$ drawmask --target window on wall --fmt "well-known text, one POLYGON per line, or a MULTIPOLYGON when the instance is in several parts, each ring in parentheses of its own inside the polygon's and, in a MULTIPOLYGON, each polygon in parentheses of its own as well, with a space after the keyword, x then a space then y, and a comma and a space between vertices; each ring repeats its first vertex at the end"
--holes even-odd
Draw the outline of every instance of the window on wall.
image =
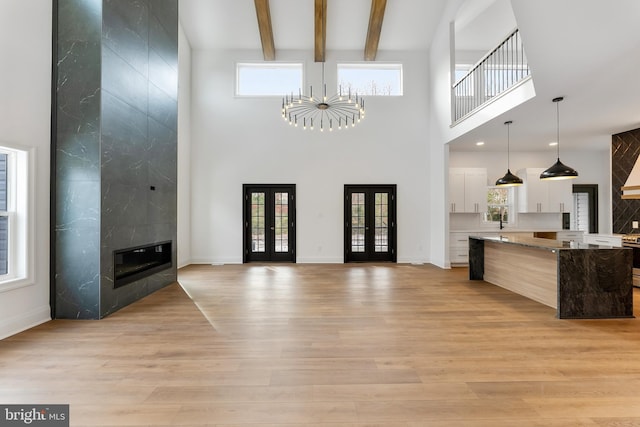
POLYGON ((337 71, 338 91, 355 93, 366 96, 403 96, 403 75, 402 64, 394 64, 368 63, 366 64, 338 64, 337 71))
POLYGON ((29 242, 29 214, 28 210, 30 194, 29 179, 29 151, 0 146, 0 291, 13 288, 12 284, 16 284, 27 277, 27 270, 29 242))
POLYGON ((299 90, 303 87, 303 63, 236 63, 236 96, 275 96, 282 97, 283 95, 293 93, 298 94, 299 90))
POLYGON ((489 187, 487 191, 487 212, 485 216, 485 222, 500 222, 501 218, 503 223, 513 223, 513 218, 511 218, 513 193, 511 188, 489 187))

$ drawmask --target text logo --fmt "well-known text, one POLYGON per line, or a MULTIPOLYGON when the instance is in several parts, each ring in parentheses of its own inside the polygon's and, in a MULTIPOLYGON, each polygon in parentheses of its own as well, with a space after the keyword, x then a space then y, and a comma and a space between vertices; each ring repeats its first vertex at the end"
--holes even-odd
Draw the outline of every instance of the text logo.
POLYGON ((49 427, 69 427, 69 405, 0 405, 0 427, 26 426, 49 427))

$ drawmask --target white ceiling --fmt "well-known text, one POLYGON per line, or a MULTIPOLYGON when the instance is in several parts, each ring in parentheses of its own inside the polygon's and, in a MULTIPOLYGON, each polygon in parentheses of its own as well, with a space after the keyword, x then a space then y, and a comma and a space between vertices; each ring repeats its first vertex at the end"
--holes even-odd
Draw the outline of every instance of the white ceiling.
POLYGON ((599 0, 511 0, 513 9, 531 67, 537 97, 458 138, 449 147, 454 151, 471 151, 475 150, 496 151, 504 150, 506 143, 505 120, 513 120, 511 127, 511 147, 515 150, 526 151, 555 150, 547 145, 556 139, 556 107, 551 99, 563 95, 565 99, 560 104, 560 132, 561 150, 609 150, 611 135, 640 127, 640 39, 638 23, 640 16, 640 0, 603 1, 599 0), (485 146, 478 148, 474 142, 485 141, 485 146))
MULTIPOLYGON (((556 109, 551 100, 559 95, 566 98, 560 105, 560 137, 562 150, 607 150, 612 134, 640 127, 640 32, 638 24, 640 17, 640 0, 510 0, 531 67, 537 97, 451 142, 452 151, 477 151, 475 141, 485 141, 484 151, 504 151, 506 139, 504 120, 514 120, 511 129, 511 146, 514 151, 552 150, 547 144, 556 138, 556 109)), ((193 49, 261 49, 254 3, 250 0, 180 0, 180 19, 193 49)), ((436 27, 442 17, 446 0, 394 0, 387 3, 379 46, 379 50, 428 50, 436 27)), ((314 0, 270 0, 277 61, 277 50, 302 49, 314 50, 314 0)), ((371 0, 328 0, 327 55, 333 50, 364 50, 371 0)), ((459 15, 464 32, 465 48, 475 49, 473 32, 477 34, 476 42, 486 43, 487 37, 495 38, 495 22, 472 22, 469 18, 485 16, 494 3, 505 0, 469 0, 468 4, 472 6, 459 15)))
MULTIPOLYGON (((261 49, 261 44, 258 30, 254 1, 250 0, 180 0, 180 18, 193 49, 261 49)), ((395 0, 387 3, 379 45, 379 50, 427 50, 447 0, 395 0)), ((269 0, 277 59, 277 50, 302 49, 314 50, 314 0, 269 0)), ((332 50, 364 50, 371 4, 371 0, 327 0, 327 33, 326 48, 329 55, 332 50)))

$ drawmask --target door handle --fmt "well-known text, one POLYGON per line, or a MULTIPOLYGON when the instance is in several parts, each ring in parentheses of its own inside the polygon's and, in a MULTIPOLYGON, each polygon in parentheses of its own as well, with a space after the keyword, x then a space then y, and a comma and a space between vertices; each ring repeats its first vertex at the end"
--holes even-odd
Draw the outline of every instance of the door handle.
POLYGON ((369 229, 368 225, 366 228, 365 226, 365 230, 369 230, 369 229))
POLYGON ((271 230, 275 230, 275 227, 273 226, 270 227, 271 230))

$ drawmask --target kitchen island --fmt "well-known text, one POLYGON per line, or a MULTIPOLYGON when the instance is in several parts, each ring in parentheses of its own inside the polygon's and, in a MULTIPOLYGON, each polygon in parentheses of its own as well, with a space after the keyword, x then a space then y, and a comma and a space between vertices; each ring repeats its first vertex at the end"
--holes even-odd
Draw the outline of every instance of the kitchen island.
POLYGON ((469 280, 483 280, 524 296, 556 309, 558 318, 567 319, 598 318, 616 318, 633 317, 632 261, 633 250, 629 248, 606 246, 511 235, 507 236, 469 236, 469 280))

